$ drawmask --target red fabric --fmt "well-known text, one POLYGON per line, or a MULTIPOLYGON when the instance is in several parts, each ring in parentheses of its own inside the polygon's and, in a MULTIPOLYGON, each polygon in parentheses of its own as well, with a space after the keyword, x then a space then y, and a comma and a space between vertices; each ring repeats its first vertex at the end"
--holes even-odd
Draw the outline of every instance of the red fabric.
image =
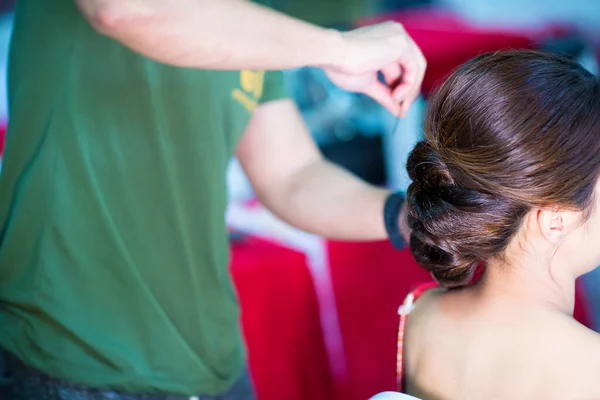
POLYGON ((237 289, 242 311, 242 324, 248 350, 250 370, 259 400, 323 400, 332 398, 332 383, 329 372, 329 367, 320 324, 317 300, 304 254, 255 238, 232 244, 232 273, 237 289))
POLYGON ((0 157, 2 157, 5 144, 6 126, 7 125, 3 124, 1 125, 0 126, 0 157))
MULTIPOLYGON (((408 293, 422 284, 431 282, 431 276, 417 264, 408 250, 396 251, 387 242, 357 243, 330 242, 329 247, 332 276, 348 369, 347 380, 336 382, 336 395, 332 398, 347 400, 365 400, 379 392, 396 390, 396 356, 399 320, 397 311, 408 293)), ((591 327, 591 320, 584 294, 582 284, 577 284, 575 317, 586 326, 591 327)))
POLYGON ((380 392, 396 390, 396 347, 399 319, 397 313, 398 308, 408 293, 420 284, 432 281, 429 273, 417 266, 408 252, 398 252, 387 242, 356 243, 330 242, 328 246, 332 278, 348 371, 346 380, 337 382, 335 399, 352 400, 365 400, 380 392))
POLYGON ((589 328, 594 329, 593 313, 591 308, 591 304, 588 299, 585 286, 583 281, 584 280, 580 279, 576 281, 575 297, 575 301, 573 317, 579 322, 589 328))
POLYGON ((533 31, 518 31, 489 28, 473 25, 453 13, 441 10, 427 9, 421 10, 405 11, 383 15, 359 21, 356 25, 361 26, 390 20, 402 23, 407 31, 419 46, 428 62, 428 66, 423 84, 423 93, 428 94, 454 69, 471 58, 481 53, 511 48, 516 49, 532 49, 543 39, 563 34, 567 29, 561 26, 555 25, 533 31))

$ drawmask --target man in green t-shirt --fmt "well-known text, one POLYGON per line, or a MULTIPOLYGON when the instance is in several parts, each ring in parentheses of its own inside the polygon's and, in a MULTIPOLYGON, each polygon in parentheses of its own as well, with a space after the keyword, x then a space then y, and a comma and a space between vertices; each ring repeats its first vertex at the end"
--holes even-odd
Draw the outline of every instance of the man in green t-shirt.
POLYGON ((238 319, 238 305, 228 270, 228 239, 224 218, 227 198, 225 172, 230 157, 236 153, 263 204, 288 223, 314 233, 341 239, 367 240, 387 237, 382 214, 388 191, 370 186, 323 159, 283 87, 280 69, 311 65, 322 67, 339 86, 370 95, 398 116, 404 113, 418 94, 425 67, 423 56, 399 24, 390 23, 345 33, 319 28, 244 0, 19 0, 16 9, 9 68, 9 101, 10 121, 0 187, 0 340, 12 379, 3 389, 2 400, 23 399, 246 399, 252 397, 238 319), (377 80, 377 72, 382 71, 388 85, 377 80))

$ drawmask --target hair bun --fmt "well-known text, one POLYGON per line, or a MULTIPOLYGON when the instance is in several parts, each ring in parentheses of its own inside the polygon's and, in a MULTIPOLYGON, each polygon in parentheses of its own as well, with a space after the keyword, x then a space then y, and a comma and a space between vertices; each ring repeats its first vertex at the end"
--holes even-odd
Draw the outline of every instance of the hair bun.
POLYGON ((442 159, 440 154, 430 144, 425 141, 419 141, 416 145, 412 152, 407 164, 407 168, 409 176, 413 181, 418 183, 424 187, 431 187, 436 188, 442 186, 450 186, 454 184, 453 180, 446 164, 442 159))
POLYGON ((468 238, 461 234, 460 224, 466 212, 479 211, 485 208, 486 196, 469 189, 457 186, 447 165, 437 150, 423 141, 418 143, 408 159, 407 167, 410 177, 413 181, 407 192, 408 223, 411 229, 410 248, 418 263, 430 272, 437 281, 444 286, 458 286, 468 284, 475 272, 479 259, 471 250, 474 244, 465 242, 468 238))

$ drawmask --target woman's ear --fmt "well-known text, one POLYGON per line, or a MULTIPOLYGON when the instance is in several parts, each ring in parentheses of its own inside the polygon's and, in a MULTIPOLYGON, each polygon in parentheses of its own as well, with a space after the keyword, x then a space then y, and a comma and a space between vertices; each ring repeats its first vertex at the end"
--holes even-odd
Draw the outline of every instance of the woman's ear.
POLYGON ((537 224, 537 228, 546 241, 554 245, 560 244, 568 232, 574 229, 579 219, 579 212, 566 210, 562 210, 557 207, 553 207, 535 210, 530 217, 534 219, 533 223, 537 224))

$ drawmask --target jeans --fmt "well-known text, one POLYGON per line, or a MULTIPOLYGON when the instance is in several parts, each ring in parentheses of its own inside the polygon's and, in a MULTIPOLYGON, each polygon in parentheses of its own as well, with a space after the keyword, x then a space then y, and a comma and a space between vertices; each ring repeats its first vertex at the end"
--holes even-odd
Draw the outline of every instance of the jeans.
POLYGON ((5 373, 0 386, 0 400, 7 400, 255 400, 252 385, 248 372, 244 372, 240 378, 224 393, 217 395, 198 395, 189 397, 176 395, 150 394, 144 395, 130 394, 104 389, 92 388, 52 378, 27 366, 10 354, 4 352, 2 357, 5 364, 5 373))

